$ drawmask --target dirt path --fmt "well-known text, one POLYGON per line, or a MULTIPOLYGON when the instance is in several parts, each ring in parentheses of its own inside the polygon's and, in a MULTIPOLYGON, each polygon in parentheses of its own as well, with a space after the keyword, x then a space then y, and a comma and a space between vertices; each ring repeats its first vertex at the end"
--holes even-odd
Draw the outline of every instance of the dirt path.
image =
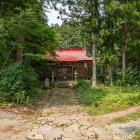
POLYGON ((140 126, 140 120, 135 121, 131 121, 123 124, 117 124, 113 123, 110 125, 107 124, 114 118, 119 117, 135 111, 140 108, 140 106, 136 106, 119 111, 111 113, 95 116, 91 116, 86 113, 86 107, 81 106, 75 96, 75 91, 69 88, 63 89, 57 88, 50 91, 43 91, 44 95, 40 101, 36 103, 36 106, 41 106, 43 108, 36 118, 34 115, 34 119, 28 117, 28 115, 13 115, 10 113, 4 112, 0 109, 0 140, 26 140, 27 138, 33 140, 33 139, 40 140, 97 140, 95 139, 104 140, 118 140, 122 139, 123 140, 131 138, 133 134, 140 126))

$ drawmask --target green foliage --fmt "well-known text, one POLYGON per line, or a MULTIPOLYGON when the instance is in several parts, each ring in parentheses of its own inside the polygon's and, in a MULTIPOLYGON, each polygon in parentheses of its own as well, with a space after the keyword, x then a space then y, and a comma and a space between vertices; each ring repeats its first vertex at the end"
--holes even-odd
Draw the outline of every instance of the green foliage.
POLYGON ((98 79, 100 83, 104 83, 105 79, 105 75, 99 74, 97 74, 97 81, 98 79))
POLYGON ((118 86, 122 86, 127 84, 132 85, 139 83, 138 82, 139 75, 138 70, 139 69, 132 64, 131 63, 128 67, 127 69, 126 67, 125 74, 125 80, 122 80, 122 70, 120 69, 116 70, 117 79, 116 82, 117 87, 118 86))
POLYGON ((33 60, 37 61, 42 65, 42 61, 43 61, 45 57, 44 56, 47 50, 52 56, 56 56, 54 50, 59 47, 58 38, 59 38, 58 34, 54 31, 54 29, 48 26, 47 21, 44 10, 43 9, 44 0, 39 1, 37 0, 29 1, 25 1, 21 0, 20 2, 15 0, 11 2, 2 0, 1 4, 0 5, 0 17, 2 17, 0 20, 0 45, 1 43, 0 54, 1 58, 0 59, 0 67, 1 69, 4 65, 6 66, 10 64, 10 63, 14 63, 16 60, 16 56, 17 50, 19 50, 20 49, 24 51, 24 61, 28 62, 28 64, 31 64, 33 60), (6 65, 5 64, 6 61, 6 65))
POLYGON ((18 103, 25 104, 27 104, 29 100, 29 98, 28 96, 36 93, 34 89, 38 82, 38 76, 34 71, 34 70, 31 66, 15 62, 17 63, 12 63, 4 69, 1 75, 1 79, 0 84, 2 88, 1 89, 2 92, 0 94, 0 100, 5 101, 14 101, 18 103))
POLYGON ((89 38, 89 34, 85 32, 85 28, 82 24, 78 23, 75 19, 71 19, 70 21, 66 23, 67 22, 63 22, 60 27, 58 24, 55 24, 53 28, 54 28, 55 31, 59 34, 60 34, 60 38, 59 41, 61 45, 62 48, 86 48, 88 56, 90 54, 91 56, 91 51, 89 51, 91 40, 89 38))
POLYGON ((58 40, 59 36, 54 30, 54 29, 48 26, 47 22, 47 18, 43 6, 47 1, 41 0, 42 1, 35 0, 31 1, 27 1, 21 0, 22 1, 13 0, 12 2, 7 0, 2 0, 0 4, 0 46, 1 44, 0 51, 0 73, 1 77, 0 86, 1 86, 0 93, 0 101, 11 102, 15 102, 26 105, 34 100, 36 95, 38 95, 34 88, 35 88, 38 82, 38 78, 42 76, 43 69, 48 68, 46 61, 47 57, 45 57, 46 51, 50 53, 53 56, 55 56, 55 51, 59 46, 58 40), (15 63, 18 55, 19 56, 23 55, 23 59, 24 64, 21 63, 15 63), (20 53, 16 50, 23 50, 24 54, 22 52, 20 53), (39 77, 35 72, 35 71, 39 73, 39 77), (27 63, 29 65, 24 65, 27 63))
POLYGON ((80 87, 87 88, 91 86, 91 81, 89 82, 85 81, 85 79, 77 79, 78 82, 75 86, 76 89, 80 87))
POLYGON ((126 114, 126 115, 122 117, 114 118, 112 121, 116 123, 124 123, 130 120, 135 120, 139 118, 140 116, 140 110, 138 110, 129 114, 126 114))
POLYGON ((91 114, 95 114, 93 115, 104 113, 115 111, 121 108, 132 106, 140 104, 140 89, 139 85, 127 86, 124 88, 125 87, 112 86, 110 87, 102 85, 98 85, 98 87, 94 88, 91 87, 91 84, 90 84, 85 81, 82 81, 78 83, 75 88, 78 93, 78 96, 82 99, 82 103, 84 103, 90 105, 87 110, 88 113, 91 114))
POLYGON ((135 134, 135 136, 131 139, 134 140, 139 140, 140 138, 140 128, 135 134))
MULTIPOLYGON (((87 35, 86 42, 89 41, 89 45, 85 45, 87 49, 91 51, 92 46, 91 33, 94 32, 95 36, 94 36, 96 44, 96 54, 97 64, 99 60, 99 63, 103 65, 103 73, 108 74, 108 65, 113 63, 113 70, 115 71, 123 66, 123 72, 129 63, 132 63, 140 67, 140 56, 139 58, 140 50, 140 36, 139 32, 140 28, 140 5, 139 1, 135 0, 116 0, 118 1, 110 0, 81 0, 82 1, 76 0, 55 0, 51 1, 55 9, 59 9, 59 13, 61 14, 61 18, 64 19, 63 26, 56 28, 59 30, 63 37, 62 39, 64 43, 63 46, 70 47, 68 46, 75 47, 77 43, 81 47, 81 36, 84 42, 85 37, 80 34, 82 30, 87 35), (75 20, 77 24, 73 24, 75 28, 71 28, 65 21, 71 21, 71 16, 75 20), (62 5, 61 8, 57 7, 57 3, 60 3, 62 5), (123 57, 125 61, 122 62, 122 55, 123 57), (77 29, 77 25, 79 26, 77 29), (62 27, 62 31, 60 28, 62 27), (81 30, 80 25, 82 28, 81 30), (124 48, 125 45, 125 50, 124 48)), ((113 82, 121 83, 121 85, 130 84, 138 78, 128 78, 134 74, 128 74, 126 69, 125 81, 122 81, 122 76, 117 78, 115 72, 112 74, 114 75, 109 77, 113 77, 113 82)), ((98 74, 97 77, 98 79, 98 74)))
POLYGON ((55 82, 50 82, 49 85, 49 89, 51 89, 55 88, 55 82))
POLYGON ((102 92, 102 89, 98 89, 96 90, 96 88, 92 88, 91 85, 91 81, 89 82, 88 80, 88 82, 82 79, 80 80, 79 80, 77 85, 75 86, 75 90, 78 91, 79 98, 80 96, 82 99, 82 103, 84 103, 88 105, 91 105, 94 101, 94 105, 97 106, 98 106, 98 103, 100 102, 98 102, 101 98, 105 96, 105 94, 106 93, 102 92), (95 94, 93 94, 93 89, 96 91, 95 94))

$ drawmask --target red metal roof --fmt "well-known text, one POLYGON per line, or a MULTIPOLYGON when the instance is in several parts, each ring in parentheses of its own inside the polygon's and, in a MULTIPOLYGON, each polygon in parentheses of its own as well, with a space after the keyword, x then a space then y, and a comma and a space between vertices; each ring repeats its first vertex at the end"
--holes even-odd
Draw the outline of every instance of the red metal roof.
POLYGON ((55 61, 92 61, 93 59, 89 57, 87 57, 86 52, 84 49, 85 48, 65 48, 62 50, 57 50, 56 52, 57 56, 54 58, 51 56, 50 55, 48 52, 47 55, 44 55, 50 58, 50 60, 55 61))

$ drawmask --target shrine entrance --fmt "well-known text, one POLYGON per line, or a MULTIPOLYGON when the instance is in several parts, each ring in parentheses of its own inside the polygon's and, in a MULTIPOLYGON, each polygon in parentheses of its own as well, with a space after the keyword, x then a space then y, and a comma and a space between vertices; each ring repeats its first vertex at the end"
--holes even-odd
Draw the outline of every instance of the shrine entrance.
POLYGON ((58 80, 73 80, 73 67, 72 66, 60 65, 58 67, 58 80))

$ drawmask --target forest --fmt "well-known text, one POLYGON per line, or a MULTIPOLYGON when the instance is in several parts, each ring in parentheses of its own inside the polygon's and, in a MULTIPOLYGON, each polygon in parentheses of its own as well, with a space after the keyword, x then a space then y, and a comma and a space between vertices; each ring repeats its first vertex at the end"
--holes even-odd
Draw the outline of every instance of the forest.
POLYGON ((121 84, 133 84, 138 81, 140 65, 139 61, 140 57, 139 52, 139 35, 138 31, 140 26, 139 21, 140 11, 139 7, 140 1, 124 0, 119 1, 109 0, 97 0, 81 1, 77 0, 63 1, 64 0, 57 2, 62 4, 65 8, 59 8, 60 17, 64 20, 63 24, 59 27, 59 25, 54 25, 54 29, 60 34, 62 38, 60 40, 62 47, 82 47, 86 49, 89 56, 93 57, 93 81, 92 86, 96 86, 96 74, 97 76, 97 80, 102 80, 103 82, 107 74, 108 75, 109 81, 109 85, 116 83, 121 82, 121 84))
POLYGON ((29 96, 33 96, 33 98, 37 94, 35 90, 36 85, 38 85, 39 79, 41 76, 42 69, 47 67, 46 63, 47 57, 45 57, 45 51, 49 52, 53 56, 55 56, 55 50, 60 47, 58 40, 59 36, 53 28, 49 27, 48 22, 47 16, 45 13, 45 8, 47 9, 49 7, 45 1, 41 0, 42 1, 34 0, 33 1, 23 0, 19 1, 15 0, 14 1, 8 0, 2 0, 0 3, 0 84, 1 90, 0 97, 0 101, 5 102, 15 102, 27 105, 29 100, 29 96))
MULTIPOLYGON (((87 51, 87 56, 93 58, 93 63, 91 67, 92 73, 92 80, 89 80, 77 78, 76 84, 67 92, 70 94, 66 99, 66 104, 71 95, 73 98, 78 98, 77 101, 86 112, 87 113, 93 116, 116 111, 128 108, 132 106, 140 105, 140 23, 140 1, 136 0, 1 0, 0 3, 0 107, 10 105, 10 107, 20 106, 29 108, 33 106, 35 102, 42 98, 46 99, 45 102, 52 98, 58 99, 56 92, 61 95, 62 100, 59 99, 59 104, 64 98, 61 94, 62 91, 57 92, 55 86, 55 81, 48 89, 44 89, 43 70, 49 70, 50 68, 47 64, 49 58, 45 56, 46 52, 55 58, 56 54, 55 51, 59 49, 68 48, 83 48, 87 51), (57 24, 48 25, 48 17, 47 15, 51 9, 58 11, 59 15, 58 18, 63 21, 61 25, 57 24)), ((136 113, 127 115, 123 118, 118 118, 114 121, 125 121, 133 118, 137 119, 140 115, 138 110, 136 113)), ((140 131, 137 132, 138 137, 134 139, 140 139, 140 131)), ((48 116, 55 112, 49 111, 48 116)), ((95 138, 99 137, 95 134, 95 138)))
MULTIPOLYGON (((114 88, 119 87, 123 90, 127 87, 139 86, 140 78, 139 74, 140 68, 140 36, 139 32, 140 28, 140 2, 136 0, 79 0, 70 0, 66 1, 60 0, 54 1, 56 0, 31 0, 33 1, 23 0, 19 1, 15 0, 11 2, 11 0, 2 0, 0 4, 0 78, 0 101, 9 102, 17 102, 25 105, 28 104, 30 98, 34 98, 38 93, 35 88, 41 80, 43 69, 50 69, 46 62, 48 58, 44 56, 46 51, 55 57, 55 50, 66 48, 85 48, 88 56, 93 58, 92 73, 92 79, 89 89, 92 87, 100 87, 100 84, 114 88), (60 16, 59 16, 64 22, 60 25, 56 24, 48 25, 47 13, 49 9, 53 9, 59 12, 60 16), (61 6, 57 7, 59 3, 61 6)), ((88 97, 84 97, 86 103, 92 103, 96 98, 92 95, 88 97)), ((86 84, 84 81, 79 81, 79 85, 86 84)), ((138 104, 139 100, 136 102, 131 104, 138 104)))

